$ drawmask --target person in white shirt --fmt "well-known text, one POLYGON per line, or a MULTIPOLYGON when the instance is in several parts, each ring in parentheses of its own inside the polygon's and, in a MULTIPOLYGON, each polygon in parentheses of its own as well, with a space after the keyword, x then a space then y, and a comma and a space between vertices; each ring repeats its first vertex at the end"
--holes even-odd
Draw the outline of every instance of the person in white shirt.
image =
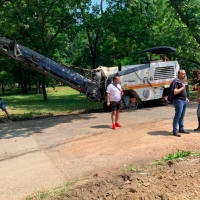
POLYGON ((123 94, 120 83, 120 77, 118 76, 114 76, 113 81, 113 83, 109 84, 106 91, 107 95, 107 104, 108 108, 110 106, 112 111, 111 115, 112 123, 112 129, 116 130, 116 127, 121 127, 121 126, 118 122, 119 118, 119 114, 120 106, 121 97, 123 94))

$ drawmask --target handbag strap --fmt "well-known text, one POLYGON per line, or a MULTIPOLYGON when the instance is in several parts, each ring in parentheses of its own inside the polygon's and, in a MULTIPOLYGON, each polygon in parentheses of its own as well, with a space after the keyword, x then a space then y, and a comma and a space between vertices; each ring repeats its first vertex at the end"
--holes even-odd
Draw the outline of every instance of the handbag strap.
POLYGON ((112 84, 120 91, 121 91, 113 82, 112 84))

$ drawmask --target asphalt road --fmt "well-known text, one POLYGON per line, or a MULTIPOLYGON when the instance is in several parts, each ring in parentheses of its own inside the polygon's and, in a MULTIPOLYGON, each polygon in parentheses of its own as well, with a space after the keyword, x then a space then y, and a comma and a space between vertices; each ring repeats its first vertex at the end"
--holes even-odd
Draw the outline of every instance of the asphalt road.
POLYGON ((190 130, 191 134, 178 138, 171 135, 171 124, 174 114, 174 110, 173 106, 143 108, 132 111, 120 112, 120 122, 123 126, 115 130, 111 130, 111 124, 110 113, 105 112, 97 113, 78 114, 65 116, 15 122, 7 123, 1 123, 0 138, 0 200, 14 200, 23 199, 27 196, 36 192, 55 187, 69 181, 92 176, 98 172, 100 175, 114 169, 119 169, 123 168, 124 164, 148 162, 163 156, 178 149, 199 149, 199 145, 200 134, 191 131, 197 126, 197 119, 196 115, 197 103, 192 102, 188 104, 185 120, 186 130, 190 130))

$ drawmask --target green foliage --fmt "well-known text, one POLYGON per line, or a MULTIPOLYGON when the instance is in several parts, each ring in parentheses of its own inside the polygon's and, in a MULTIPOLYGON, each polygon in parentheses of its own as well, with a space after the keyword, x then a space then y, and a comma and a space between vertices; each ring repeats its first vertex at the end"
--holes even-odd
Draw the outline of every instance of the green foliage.
MULTIPOLYGON (((9 39, 15 39, 20 43, 58 62, 69 66, 74 65, 85 68, 97 67, 101 65, 106 66, 115 66, 119 64, 126 65, 140 63, 141 59, 144 61, 148 58, 148 54, 140 55, 139 52, 144 49, 155 46, 165 45, 177 48, 177 52, 173 57, 177 57, 182 67, 187 69, 187 73, 191 74, 192 70, 200 67, 199 57, 200 55, 199 49, 200 47, 197 38, 200 28, 200 5, 198 0, 187 1, 161 0, 144 1, 136 0, 117 0, 119 1, 107 0, 106 3, 107 7, 103 9, 99 4, 92 5, 92 0, 49 1, 51 0, 39 1, 18 1, 4 1, 0 2, 0 27, 1 25, 0 35, 9 39), (173 6, 175 1, 186 18, 186 21, 181 19, 178 12, 173 6)), ((0 59, 0 72, 3 71, 8 75, 0 75, 7 83, 22 82, 26 85, 28 81, 32 85, 41 80, 42 76, 23 67, 19 64, 1 56, 0 59)))
POLYGON ((138 170, 138 166, 136 165, 131 165, 131 164, 127 166, 126 169, 128 171, 137 171, 138 170))
POLYGON ((190 99, 191 99, 195 100, 197 96, 197 91, 190 91, 189 95, 190 99))
POLYGON ((166 156, 163 158, 165 161, 179 159, 184 159, 182 158, 187 157, 191 155, 191 152, 189 151, 183 151, 185 150, 179 151, 179 149, 177 153, 170 154, 166 156))
POLYGON ((5 82, 9 80, 9 76, 8 72, 7 72, 3 70, 3 71, 0 72, 0 80, 1 82, 5 82))
POLYGON ((199 152, 198 154, 196 153, 192 153, 191 151, 187 151, 181 150, 183 151, 178 150, 178 152, 171 154, 168 155, 163 157, 162 159, 158 159, 154 162, 149 165, 152 166, 161 166, 167 161, 179 159, 179 160, 183 160, 183 158, 188 157, 191 155, 192 156, 199 155, 199 152))

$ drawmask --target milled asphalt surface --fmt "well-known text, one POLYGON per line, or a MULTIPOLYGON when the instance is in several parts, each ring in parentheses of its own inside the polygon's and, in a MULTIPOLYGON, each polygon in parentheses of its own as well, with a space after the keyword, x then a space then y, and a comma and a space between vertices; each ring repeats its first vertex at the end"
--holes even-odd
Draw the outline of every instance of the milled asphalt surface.
MULTIPOLYGON (((1 123, 0 138, 0 200, 15 200, 22 199, 26 196, 42 190, 54 187, 61 185, 65 182, 76 179, 81 175, 87 174, 97 168, 97 165, 93 166, 90 160, 84 164, 85 160, 81 157, 85 154, 76 154, 76 147, 74 150, 72 145, 77 145, 79 141, 87 141, 87 138, 97 138, 104 133, 108 137, 113 137, 114 132, 111 128, 110 112, 102 112, 100 113, 94 113, 80 114, 40 119, 14 122, 8 123, 1 123), (77 166, 76 160, 79 160, 83 162, 81 166, 77 166), (69 150, 69 154, 66 158, 66 151, 69 150)), ((172 120, 174 113, 174 108, 170 104, 169 106, 161 107, 144 108, 131 111, 121 112, 120 117, 120 121, 123 125, 121 133, 126 137, 126 131, 131 131, 136 125, 150 123, 154 124, 163 121, 167 121, 167 131, 170 132, 170 120, 172 120)), ((191 129, 196 128, 197 122, 196 112, 197 104, 193 102, 188 104, 185 120, 190 122, 191 129)), ((98 165, 103 169, 104 167, 103 163, 105 162, 102 157, 102 163, 98 165)), ((90 159, 95 159, 96 155, 90 159)), ((121 134, 118 130, 117 134, 121 134)), ((173 140, 176 138, 172 136, 173 140)), ((150 134, 148 137, 152 137, 150 134)))

